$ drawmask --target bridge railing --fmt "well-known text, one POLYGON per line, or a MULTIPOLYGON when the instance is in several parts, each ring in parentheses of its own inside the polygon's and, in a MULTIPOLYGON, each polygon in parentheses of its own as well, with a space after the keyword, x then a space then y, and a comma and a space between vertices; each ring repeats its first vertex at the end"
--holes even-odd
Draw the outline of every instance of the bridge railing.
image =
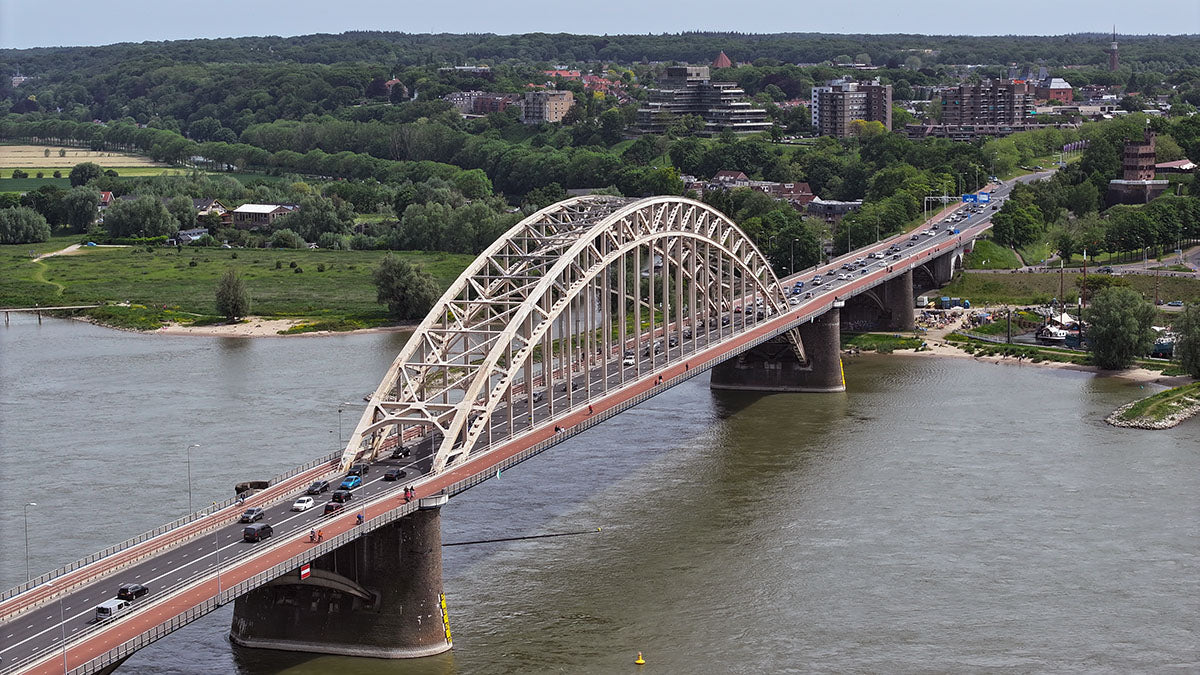
MULTIPOLYGON (((0 602, 6 600, 61 576, 170 531, 189 524, 232 505, 239 499, 235 496, 219 502, 212 506, 187 515, 126 540, 34 578, 0 593, 0 602)), ((341 451, 318 458, 275 476, 269 482, 270 487, 276 485, 294 476, 325 463, 330 463, 341 456, 341 451)))
MULTIPOLYGON (((302 565, 345 545, 364 534, 384 526, 417 510, 420 502, 408 502, 397 506, 321 543, 307 547, 303 552, 228 588, 223 588, 219 594, 169 618, 152 628, 70 671, 72 675, 88 675, 95 673, 248 592, 296 570, 302 565)), ((563 432, 533 445, 516 454, 450 485, 444 491, 449 496, 459 494, 530 458, 543 452, 555 445, 649 399, 665 390, 704 372, 713 366, 730 358, 730 353, 724 353, 700 362, 654 387, 614 406, 598 412, 563 432)), ((199 583, 210 583, 216 575, 210 572, 202 579, 181 582, 155 595, 157 600, 166 603, 172 594, 199 583)), ((771 334, 747 342, 737 348, 739 353, 771 339, 771 334)), ((95 625, 71 637, 73 642, 104 626, 95 625)), ((394 498, 390 493, 370 500, 367 505, 394 498)), ((813 312, 814 316, 829 310, 823 307, 813 312)), ((29 662, 46 657, 43 653, 31 658, 29 662)), ((303 538, 303 531, 291 536, 297 539, 303 538)), ((808 320, 808 315, 796 321, 808 320)))

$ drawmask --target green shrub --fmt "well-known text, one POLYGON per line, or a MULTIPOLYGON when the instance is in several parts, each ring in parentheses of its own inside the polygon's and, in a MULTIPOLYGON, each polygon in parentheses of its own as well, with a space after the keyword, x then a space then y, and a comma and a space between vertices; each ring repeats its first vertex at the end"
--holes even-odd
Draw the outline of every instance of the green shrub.
POLYGON ((302 268, 297 266, 294 269, 294 273, 296 273, 298 274, 303 272, 302 268))
POLYGON ((296 268, 298 264, 297 263, 296 261, 292 261, 289 263, 289 267, 294 268, 296 268))
POLYGON ((280 260, 276 260, 275 265, 275 269, 281 269, 282 267, 282 261, 280 260))
POLYGON ((189 261, 189 267, 196 267, 198 264, 197 260, 193 259, 189 261))

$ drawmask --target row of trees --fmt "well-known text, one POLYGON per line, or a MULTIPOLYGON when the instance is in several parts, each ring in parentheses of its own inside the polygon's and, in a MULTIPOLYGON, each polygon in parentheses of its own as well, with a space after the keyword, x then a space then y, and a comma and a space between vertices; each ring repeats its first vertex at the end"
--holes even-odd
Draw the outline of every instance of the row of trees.
MULTIPOLYGON (((1107 369, 1122 369, 1131 366, 1137 358, 1146 356, 1154 345, 1156 334, 1152 327, 1156 317, 1155 308, 1135 290, 1123 284, 1113 284, 1097 293, 1086 313, 1086 333, 1094 365, 1107 369)), ((1192 376, 1200 378, 1200 306, 1188 305, 1176 319, 1173 326, 1176 337, 1174 352, 1183 369, 1192 376)))

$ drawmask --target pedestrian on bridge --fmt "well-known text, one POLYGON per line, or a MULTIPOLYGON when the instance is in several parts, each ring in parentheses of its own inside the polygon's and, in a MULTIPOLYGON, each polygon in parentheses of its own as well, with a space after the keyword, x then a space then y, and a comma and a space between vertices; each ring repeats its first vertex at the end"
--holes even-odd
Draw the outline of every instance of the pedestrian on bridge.
POLYGON ((323 538, 323 530, 318 530, 317 533, 317 541, 320 542, 323 538))
POLYGON ((317 540, 317 533, 315 529, 315 528, 310 530, 310 542, 314 542, 314 544, 317 540))

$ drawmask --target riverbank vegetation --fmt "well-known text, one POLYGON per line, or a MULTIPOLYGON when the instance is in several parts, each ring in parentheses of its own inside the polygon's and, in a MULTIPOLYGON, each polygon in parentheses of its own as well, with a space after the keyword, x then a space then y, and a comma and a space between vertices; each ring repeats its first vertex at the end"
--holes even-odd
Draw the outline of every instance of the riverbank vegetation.
POLYGON ((1192 383, 1160 392, 1118 409, 1108 418, 1109 423, 1119 426, 1154 429, 1175 425, 1200 411, 1200 383, 1192 383))
MULTIPOLYGON (((98 321, 120 327, 153 328, 165 321, 217 320, 218 316, 214 291, 221 276, 231 268, 244 282, 257 316, 308 319, 334 325, 375 326, 388 322, 387 309, 376 301, 377 291, 371 275, 387 252, 322 250, 174 248, 144 247, 84 248, 72 255, 53 256, 34 263, 29 254, 61 249, 77 240, 59 236, 47 244, 0 246, 0 306, 19 307, 113 303, 128 304, 90 311, 98 321)), ((445 289, 471 261, 471 255, 401 251, 392 254, 430 273, 439 291, 445 289)))
POLYGON ((888 354, 898 349, 908 349, 919 350, 924 342, 923 338, 893 333, 841 333, 841 346, 842 350, 851 349, 857 349, 863 351, 874 351, 881 354, 888 354))

